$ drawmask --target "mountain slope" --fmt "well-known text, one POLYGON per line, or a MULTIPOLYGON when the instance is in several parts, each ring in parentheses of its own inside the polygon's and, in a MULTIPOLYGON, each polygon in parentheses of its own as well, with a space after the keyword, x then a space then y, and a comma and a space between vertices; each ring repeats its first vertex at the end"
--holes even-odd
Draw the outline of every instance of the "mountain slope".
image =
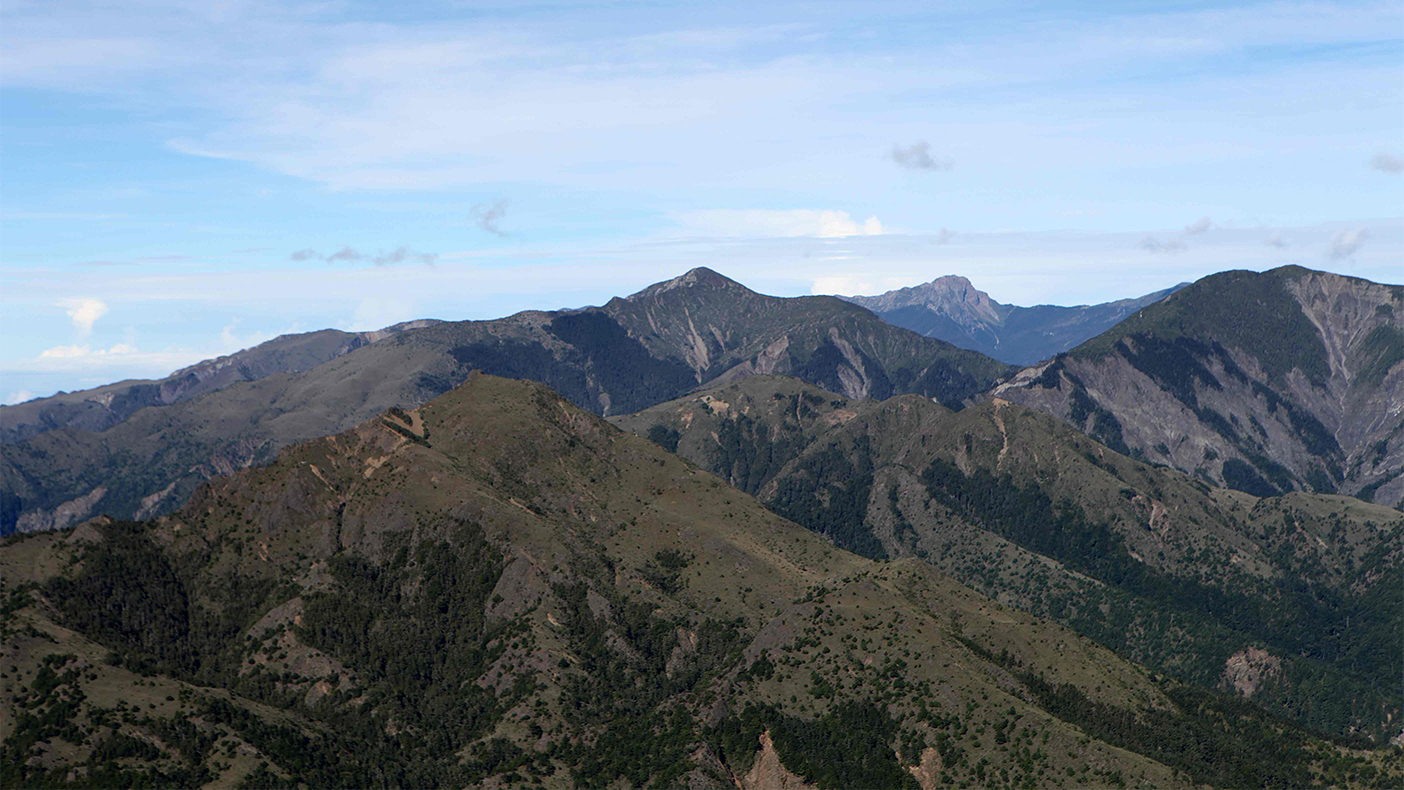
POLYGON ((499 786, 525 781, 551 787, 878 787, 938 787, 944 784, 1182 786, 1192 781, 1227 786, 1304 784, 1316 779, 1383 787, 1401 776, 1397 759, 1319 737, 1226 700, 1157 680, 1088 641, 965 590, 918 561, 877 564, 840 550, 649 442, 621 432, 538 385, 478 376, 416 411, 391 411, 348 432, 288 448, 274 464, 211 481, 181 512, 147 523, 88 522, 75 531, 22 537, 0 545, 3 593, 5 784, 121 783, 346 786, 499 786))
POLYGON ((1095 305, 1068 307, 1049 305, 1026 307, 997 303, 962 276, 948 275, 921 285, 899 289, 875 296, 839 297, 872 310, 888 323, 1014 364, 1027 365, 1051 358, 1105 331, 1137 310, 1159 301, 1188 284, 1183 284, 1142 296, 1095 305))
POLYGON ((1295 267, 1285 267, 1262 273, 1235 271, 1213 275, 1139 312, 1112 329, 1047 364, 1026 370, 994 393, 1065 419, 1116 449, 1178 468, 1208 481, 1261 495, 1293 490, 1345 493, 1392 507, 1404 500, 1404 326, 1404 288, 1295 267))
POLYGON ((69 427, 98 433, 124 421, 141 409, 184 401, 241 381, 253 381, 278 373, 296 373, 304 371, 397 332, 429 325, 432 321, 423 320, 399 324, 377 331, 352 333, 329 329, 307 333, 284 335, 243 351, 201 362, 175 372, 163 379, 151 381, 125 381, 73 393, 63 393, 10 406, 0 406, 0 444, 17 442, 56 428, 69 427))
POLYGON ((126 519, 169 512, 209 475, 267 461, 287 443, 336 433, 394 406, 413 407, 454 387, 475 370, 545 382, 577 404, 598 413, 631 412, 687 392, 703 382, 733 380, 759 372, 785 372, 859 396, 883 397, 911 391, 958 405, 1006 377, 1013 369, 981 355, 887 325, 865 310, 828 297, 781 298, 759 295, 709 270, 699 269, 599 308, 553 312, 527 312, 494 321, 438 322, 402 331, 337 356, 308 370, 238 381, 198 397, 138 411, 101 433, 64 426, 0 448, 0 534, 64 527, 98 512, 126 519))
POLYGON ((1374 680, 1403 672, 1395 645, 1403 628, 1399 591, 1404 588, 1404 514, 1346 497, 1299 493, 1264 499, 1207 485, 1174 470, 1147 465, 1119 455, 1048 415, 997 399, 954 413, 921 398, 901 397, 882 402, 850 401, 793 380, 756 378, 657 406, 613 422, 657 441, 758 496, 774 510, 850 549, 874 557, 918 557, 1000 601, 1058 620, 1137 661, 1206 687, 1234 688, 1279 712, 1336 732, 1366 733, 1380 741, 1402 735, 1394 721, 1404 712, 1404 693, 1374 680))

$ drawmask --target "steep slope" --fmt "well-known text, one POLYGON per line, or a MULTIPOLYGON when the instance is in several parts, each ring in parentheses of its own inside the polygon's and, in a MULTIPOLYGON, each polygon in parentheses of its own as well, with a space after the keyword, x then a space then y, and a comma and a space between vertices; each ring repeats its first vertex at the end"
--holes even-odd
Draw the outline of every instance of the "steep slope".
POLYGON ((1236 271, 1213 275, 1130 317, 1112 329, 1047 364, 1026 370, 994 394, 1061 417, 1116 449, 1177 468, 1210 482, 1261 495, 1294 490, 1345 493, 1392 507, 1404 501, 1404 315, 1404 288, 1295 267, 1285 267, 1262 273, 1236 271))
MULTIPOLYGON (((851 397, 885 398, 895 394, 918 393, 957 407, 968 397, 981 391, 981 382, 1001 380, 1010 369, 987 357, 891 327, 867 311, 831 297, 778 298, 757 294, 707 269, 695 269, 681 277, 651 287, 624 299, 614 299, 603 308, 656 355, 681 358, 696 372, 698 384, 722 383, 755 374, 787 374, 851 397)), ((627 413, 633 409, 614 409, 606 413, 627 413)))
POLYGON ((99 512, 126 519, 169 512, 209 475, 267 461, 287 443, 336 433, 394 406, 414 407, 458 385, 474 370, 545 382, 577 404, 598 413, 631 412, 684 393, 704 382, 734 380, 759 372, 783 371, 856 395, 882 397, 912 391, 956 405, 1004 379, 1013 369, 985 357, 887 325, 865 310, 828 297, 782 298, 759 295, 707 269, 698 269, 601 308, 554 312, 526 312, 495 321, 442 322, 398 332, 297 374, 276 374, 234 383, 192 399, 142 410, 100 433, 64 426, 0 448, 0 534, 65 527, 99 512))
POLYGON ((274 464, 212 481, 178 514, 145 523, 90 522, 71 532, 22 537, 0 546, 3 585, 5 785, 122 783, 344 786, 500 786, 525 781, 549 787, 938 787, 944 784, 1182 786, 1194 781, 1236 787, 1330 782, 1382 787, 1402 776, 1398 756, 1328 741, 1218 696, 1159 681, 1086 640, 963 589, 920 562, 874 563, 839 550, 687 463, 582 411, 540 386, 481 376, 416 411, 394 410, 349 432, 289 448, 274 464))
POLYGON ((1300 493, 1263 499, 1210 486, 1171 469, 1144 464, 1119 455, 1048 415, 997 399, 954 413, 924 399, 903 396, 883 402, 850 401, 794 381, 756 379, 692 395, 616 421, 751 491, 775 511, 867 557, 919 557, 989 596, 1064 623, 1137 661, 1206 687, 1233 688, 1276 711, 1333 731, 1366 733, 1380 741, 1398 736, 1404 693, 1376 680, 1404 672, 1398 650, 1404 577, 1404 514, 1346 497, 1300 493))
POLYGON ((1052 305, 1025 307, 997 303, 962 276, 948 275, 917 286, 902 288, 875 296, 839 297, 872 310, 888 323, 1014 364, 1027 365, 1048 359, 1102 333, 1129 315, 1185 287, 1186 283, 1139 297, 1100 304, 1068 307, 1052 305))
POLYGON ((243 381, 254 381, 274 374, 302 372, 397 332, 429 325, 432 321, 422 320, 403 323, 372 332, 349 333, 330 329, 307 333, 284 335, 243 351, 209 360, 181 369, 162 379, 125 381, 79 392, 63 393, 10 406, 0 406, 0 444, 17 442, 56 428, 67 427, 94 432, 102 431, 122 422, 143 408, 180 402, 243 381))

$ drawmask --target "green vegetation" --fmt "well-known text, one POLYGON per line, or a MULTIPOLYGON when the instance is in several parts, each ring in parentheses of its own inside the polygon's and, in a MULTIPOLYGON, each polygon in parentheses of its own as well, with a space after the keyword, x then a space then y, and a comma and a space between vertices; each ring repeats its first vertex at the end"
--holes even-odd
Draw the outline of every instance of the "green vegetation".
POLYGON ((199 606, 192 599, 187 584, 170 561, 150 540, 145 523, 116 522, 103 528, 104 541, 88 548, 83 555, 82 571, 73 578, 58 576, 49 581, 44 591, 59 610, 66 625, 115 650, 114 661, 141 673, 164 673, 176 677, 212 682, 227 678, 230 646, 273 591, 273 583, 232 574, 206 591, 218 598, 216 607, 199 606))
POLYGON ((660 424, 651 426, 648 432, 648 439, 652 441, 670 452, 676 452, 681 436, 678 431, 672 429, 660 424))
MULTIPOLYGON (((1273 381, 1280 383, 1290 370, 1299 369, 1312 381, 1322 385, 1331 376, 1325 349, 1318 332, 1287 287, 1287 282, 1308 273, 1304 268, 1289 266, 1266 272, 1228 271, 1206 277, 1160 302, 1150 305, 1106 332, 1074 349, 1071 353, 1085 358, 1113 351, 1128 336, 1139 350, 1151 337, 1173 352, 1181 338, 1197 342, 1210 337, 1228 347, 1238 348, 1255 356, 1273 381)), ((1153 354, 1139 354, 1148 365, 1153 354)), ((1170 381, 1185 381, 1178 376, 1166 376, 1170 381)), ((1189 346, 1179 346, 1185 352, 1191 351, 1189 346)))
MULTIPOLYGON (((1130 555, 1123 538, 1105 525, 1091 522, 1080 508, 1066 501, 1057 506, 1035 483, 1020 485, 1007 475, 997 477, 981 467, 968 477, 955 465, 937 458, 922 475, 929 496, 972 521, 1028 549, 1053 558, 1138 600, 1137 608, 1161 612, 1164 622, 1178 622, 1179 635, 1161 634, 1165 644, 1156 644, 1155 630, 1140 634, 1144 644, 1131 651, 1127 623, 1118 624, 1096 614, 1093 602, 1085 601, 1074 616, 1057 606, 1051 614, 1118 652, 1138 654, 1141 660, 1206 687, 1217 683, 1227 652, 1237 649, 1224 643, 1224 627, 1240 645, 1264 643, 1291 659, 1288 672, 1292 679, 1312 679, 1284 695, 1277 705, 1285 709, 1295 694, 1334 700, 1313 710, 1299 702, 1291 705, 1301 722, 1338 732, 1359 726, 1363 713, 1376 705, 1395 710, 1404 703, 1404 689, 1378 680, 1404 675, 1404 657, 1397 649, 1398 634, 1404 633, 1404 569, 1390 565, 1382 551, 1355 570, 1359 578, 1375 578, 1384 573, 1394 582, 1377 579, 1363 595, 1352 596, 1338 589, 1309 584, 1299 575, 1286 575, 1268 583, 1256 583, 1243 575, 1221 586, 1161 573, 1130 555), (1188 659, 1169 661, 1178 654, 1188 659)), ((1368 734, 1378 739, 1385 733, 1380 723, 1368 734)))
MULTIPOLYGON (((605 788, 622 778, 635 787, 667 786, 689 769, 686 757, 699 738, 699 729, 683 706, 704 682, 737 661, 743 644, 739 623, 706 619, 696 626, 696 647, 679 666, 668 666, 679 643, 678 631, 689 623, 657 615, 652 606, 620 596, 611 602, 611 616, 597 616, 588 605, 588 586, 578 583, 555 590, 565 606, 565 623, 577 662, 572 662, 564 687, 564 712, 570 722, 595 736, 564 748, 562 757, 578 766, 572 771, 577 787, 605 788), (611 635, 628 645, 627 652, 610 648, 611 635)), ((686 567, 682 557, 659 556, 659 564, 686 567)))
POLYGON ((890 745, 898 740, 899 724, 884 707, 868 700, 842 701, 817 719, 808 720, 784 713, 772 706, 750 705, 738 716, 730 716, 706 732, 707 740, 729 765, 743 772, 749 768, 760 745, 759 735, 768 731, 777 754, 785 767, 808 782, 826 790, 846 790, 850 788, 919 788, 917 782, 902 766, 890 745))
POLYGON ((486 626, 484 607, 501 571, 501 555, 485 541, 480 526, 462 521, 453 527, 453 542, 423 543, 412 551, 405 546, 386 564, 376 565, 353 555, 335 558, 330 569, 339 584, 337 591, 308 597, 302 625, 293 627, 298 639, 360 669, 358 681, 366 698, 361 711, 376 711, 373 719, 367 714, 362 726, 374 728, 374 718, 393 720, 417 736, 400 742, 403 759, 415 765, 444 758, 494 725, 501 713, 497 697, 475 683, 503 648, 489 646, 509 631, 511 625, 486 626), (413 595, 403 592, 413 582, 413 595))
POLYGON ((1078 727, 1093 737, 1146 756, 1185 772, 1195 783, 1234 788, 1263 787, 1290 788, 1318 786, 1318 772, 1327 787, 1352 782, 1381 790, 1390 787, 1395 778, 1379 773, 1372 767, 1361 767, 1336 755, 1334 745, 1366 750, 1372 746, 1367 739, 1329 736, 1286 719, 1273 716, 1246 700, 1205 689, 1168 682, 1162 685, 1176 708, 1134 712, 1089 699, 1082 690, 1068 683, 1055 684, 1018 666, 1006 655, 997 656, 964 639, 969 648, 1010 671, 1048 712, 1078 727))
POLYGON ((1359 356, 1367 362, 1358 375, 1360 379, 1373 386, 1380 386, 1388 372, 1396 365, 1404 360, 1404 330, 1394 326, 1382 324, 1374 328, 1361 345, 1359 356))
POLYGON ((199 764, 210 743, 196 735, 191 726, 179 722, 163 723, 145 717, 133 722, 158 733, 164 741, 186 755, 184 763, 157 762, 161 752, 149 743, 118 732, 115 722, 104 721, 97 726, 79 726, 78 715, 86 696, 78 684, 82 671, 71 654, 53 654, 46 656, 28 689, 19 692, 14 699, 14 731, 2 743, 4 755, 0 759, 0 786, 8 788, 61 788, 116 787, 146 788, 203 785, 213 777, 199 764), (75 746, 90 743, 93 748, 81 766, 64 766, 49 770, 31 763, 45 751, 38 746, 59 739, 75 746))
POLYGON ((768 506, 778 514, 827 537, 836 545, 865 557, 879 559, 887 557, 886 551, 865 521, 873 482, 873 461, 867 438, 862 436, 855 450, 856 464, 835 444, 822 451, 811 454, 798 464, 794 474, 787 476, 780 484, 768 506))

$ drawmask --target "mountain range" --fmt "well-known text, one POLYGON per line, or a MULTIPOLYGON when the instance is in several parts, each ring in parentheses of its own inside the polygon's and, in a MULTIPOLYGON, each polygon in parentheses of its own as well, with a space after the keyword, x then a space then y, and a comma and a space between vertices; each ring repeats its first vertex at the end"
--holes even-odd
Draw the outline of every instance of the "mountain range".
POLYGON ((1001 304, 973 286, 967 278, 949 274, 920 285, 893 290, 877 296, 839 297, 869 309, 887 322, 1011 364, 1032 365, 1066 351, 1107 330, 1131 314, 1190 284, 1184 283, 1137 298, 1124 299, 1096 305, 1071 306, 1041 305, 1030 307, 1001 304))
POLYGON ((1023 369, 889 323, 863 306, 832 297, 766 297, 705 268, 597 306, 472 322, 418 321, 376 332, 296 334, 150 382, 126 382, 0 409, 0 532, 19 532, 0 543, 0 785, 734 787, 1397 787, 1404 778, 1404 654, 1404 475, 1404 288, 1289 266, 1262 273, 1228 271, 1141 301, 1114 327, 1070 318, 1057 326, 1083 340, 1023 369))
POLYGON ((851 396, 881 398, 913 392, 956 406, 1009 377, 1014 367, 887 324, 866 310, 831 297, 778 298, 758 294, 705 268, 696 270, 599 307, 551 312, 525 312, 494 321, 417 322, 370 336, 317 333, 282 338, 206 365, 206 370, 229 372, 206 380, 212 390, 158 404, 161 391, 199 376, 187 373, 162 382, 136 382, 0 408, 4 436, 19 440, 0 445, 0 535, 70 526, 94 513, 141 518, 172 511, 210 476, 270 461, 286 444, 342 431, 394 406, 415 407, 461 383, 472 370, 544 382, 583 408, 602 414, 627 413, 682 394, 698 386, 763 373, 786 373, 851 396))
MULTIPOLYGON (((97 517, 67 531, 15 536, 0 545, 3 780, 4 786, 196 786, 280 787, 467 786, 770 788, 947 787, 1397 786, 1404 760, 1361 739, 1329 737, 1228 696, 1143 669, 1070 630, 960 585, 917 556, 883 562, 850 553, 656 444, 619 430, 539 384, 475 375, 418 409, 393 408, 347 431, 287 447, 272 463, 209 480, 180 511, 138 524, 97 517)), ((770 378, 762 383, 816 407, 809 387, 770 378)), ((925 398, 901 398, 877 406, 923 403, 937 420, 953 416, 925 398)), ((1132 461, 1110 459, 1126 475, 1148 474, 1132 461)), ((856 411, 829 397, 827 416, 856 411)), ((988 404, 985 420, 1015 418, 988 404)))

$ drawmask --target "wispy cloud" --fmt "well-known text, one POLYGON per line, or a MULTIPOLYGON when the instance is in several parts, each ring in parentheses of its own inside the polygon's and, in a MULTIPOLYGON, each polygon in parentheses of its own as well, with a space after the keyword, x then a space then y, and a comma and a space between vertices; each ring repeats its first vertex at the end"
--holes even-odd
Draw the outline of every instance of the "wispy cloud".
POLYGON ((940 171, 950 171, 953 167, 953 162, 948 158, 933 157, 931 153, 931 147, 927 141, 919 140, 908 146, 894 145, 890 153, 890 158, 900 167, 913 170, 940 171))
POLYGON ((947 243, 956 235, 955 232, 942 227, 936 235, 931 239, 934 244, 943 245, 947 243))
POLYGON ((356 263, 368 261, 377 266, 387 266, 412 261, 416 261, 426 264, 433 264, 440 256, 436 253, 419 253, 406 246, 401 246, 390 251, 381 251, 374 254, 361 252, 344 244, 340 249, 328 255, 312 249, 301 249, 290 254, 289 259, 295 262, 304 262, 310 260, 317 260, 329 263, 356 263))
POLYGON ((1350 230, 1342 230, 1333 237, 1327 249, 1327 257, 1334 261, 1337 261, 1353 257, 1369 237, 1368 231, 1363 228, 1350 230))
POLYGON ((501 229, 499 223, 505 216, 508 203, 507 198, 500 198, 489 203, 482 203, 475 205, 470 209, 470 213, 477 227, 496 236, 505 237, 510 234, 501 229))
POLYGON ((1264 241, 1264 245, 1278 249, 1284 249, 1290 246, 1289 243, 1280 232, 1276 232, 1264 241))
POLYGON ((1200 235, 1217 227, 1210 217, 1206 216, 1184 227, 1184 233, 1187 235, 1200 235))
POLYGON ((1378 171, 1390 174, 1397 174, 1404 173, 1404 158, 1384 152, 1380 152, 1371 157, 1368 163, 1371 168, 1378 171))
POLYGON ((347 246, 343 247, 325 258, 328 263, 347 262, 353 263, 363 260, 366 256, 362 253, 347 246))
POLYGON ((881 236, 884 232, 881 221, 873 215, 860 223, 847 212, 839 210, 792 209, 787 210, 747 209, 712 209, 676 213, 674 217, 689 231, 709 236, 732 237, 786 237, 809 236, 828 238, 855 236, 881 236))
POLYGON ((1151 236, 1146 236, 1138 243, 1139 247, 1153 254, 1178 254, 1188 249, 1188 245, 1178 239, 1161 240, 1151 236))

